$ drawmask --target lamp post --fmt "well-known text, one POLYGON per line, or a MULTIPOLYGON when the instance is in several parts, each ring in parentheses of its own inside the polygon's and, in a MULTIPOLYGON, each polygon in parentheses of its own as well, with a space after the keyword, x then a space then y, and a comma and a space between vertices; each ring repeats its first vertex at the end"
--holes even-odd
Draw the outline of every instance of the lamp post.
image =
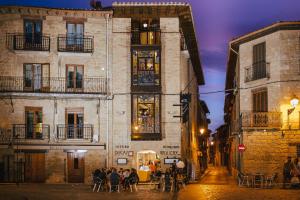
POLYGON ((299 101, 298 97, 294 94, 290 101, 290 104, 292 108, 288 109, 287 112, 287 116, 288 126, 290 130, 291 128, 289 121, 289 116, 295 109, 299 103, 299 101))

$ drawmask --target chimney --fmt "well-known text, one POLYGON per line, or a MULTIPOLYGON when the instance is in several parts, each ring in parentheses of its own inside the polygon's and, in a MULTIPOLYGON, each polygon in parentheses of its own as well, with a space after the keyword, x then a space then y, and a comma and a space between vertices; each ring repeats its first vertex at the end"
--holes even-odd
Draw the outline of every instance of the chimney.
POLYGON ((90 6, 94 9, 99 10, 102 8, 102 5, 100 0, 91 0, 90 2, 90 6))

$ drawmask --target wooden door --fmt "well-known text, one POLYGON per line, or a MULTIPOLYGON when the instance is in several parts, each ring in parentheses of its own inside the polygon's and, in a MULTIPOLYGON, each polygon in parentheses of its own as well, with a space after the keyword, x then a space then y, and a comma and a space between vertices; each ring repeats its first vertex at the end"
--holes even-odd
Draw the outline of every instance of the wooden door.
POLYGON ((45 153, 25 153, 25 182, 44 182, 45 180, 45 153))
POLYGON ((69 152, 67 158, 68 156, 68 182, 71 183, 83 183, 84 181, 84 153, 75 153, 69 152))

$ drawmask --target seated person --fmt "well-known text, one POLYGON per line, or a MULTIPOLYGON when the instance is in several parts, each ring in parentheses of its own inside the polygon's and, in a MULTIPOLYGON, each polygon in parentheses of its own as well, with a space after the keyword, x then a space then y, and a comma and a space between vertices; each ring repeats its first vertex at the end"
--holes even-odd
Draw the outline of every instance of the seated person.
POLYGON ((116 169, 114 168, 111 173, 110 176, 110 184, 112 188, 112 192, 114 188, 115 190, 114 186, 118 186, 120 182, 120 178, 119 174, 118 174, 116 169))

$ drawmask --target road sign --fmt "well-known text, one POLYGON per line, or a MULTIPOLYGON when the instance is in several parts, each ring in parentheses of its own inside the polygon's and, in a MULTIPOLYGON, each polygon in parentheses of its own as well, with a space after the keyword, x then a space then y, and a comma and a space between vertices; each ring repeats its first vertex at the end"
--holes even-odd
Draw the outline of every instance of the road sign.
POLYGON ((238 145, 238 149, 240 152, 244 152, 246 150, 246 146, 244 144, 240 144, 238 145))

